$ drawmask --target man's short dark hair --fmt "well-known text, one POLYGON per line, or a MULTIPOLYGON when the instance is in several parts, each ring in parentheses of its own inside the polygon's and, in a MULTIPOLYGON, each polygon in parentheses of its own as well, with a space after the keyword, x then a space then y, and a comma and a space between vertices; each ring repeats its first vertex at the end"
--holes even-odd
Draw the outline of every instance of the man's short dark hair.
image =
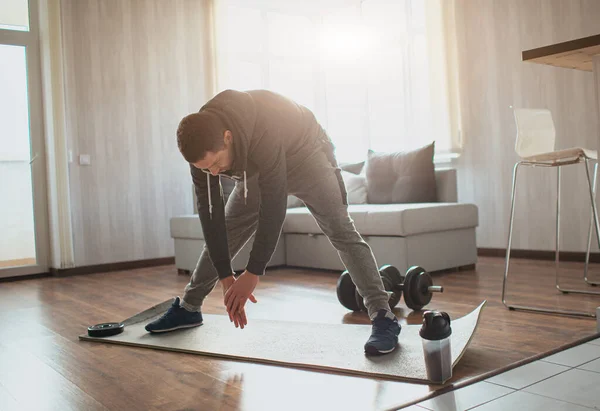
POLYGON ((221 150, 224 146, 223 134, 227 129, 217 114, 209 111, 202 111, 202 112, 190 114, 184 117, 180 122, 177 131, 177 141, 179 149, 186 161, 190 163, 194 163, 204 158, 207 152, 215 152, 221 150))

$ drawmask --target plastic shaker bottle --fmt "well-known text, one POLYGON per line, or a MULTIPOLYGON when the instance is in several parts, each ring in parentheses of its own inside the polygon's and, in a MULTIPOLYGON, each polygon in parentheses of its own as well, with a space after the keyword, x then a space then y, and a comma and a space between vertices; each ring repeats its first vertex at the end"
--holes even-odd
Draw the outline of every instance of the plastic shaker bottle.
POLYGON ((452 376, 452 365, 450 336, 452 332, 451 328, 449 315, 445 312, 433 311, 426 311, 423 315, 423 323, 419 333, 422 338, 423 349, 427 375, 428 379, 435 382, 444 382, 452 376))

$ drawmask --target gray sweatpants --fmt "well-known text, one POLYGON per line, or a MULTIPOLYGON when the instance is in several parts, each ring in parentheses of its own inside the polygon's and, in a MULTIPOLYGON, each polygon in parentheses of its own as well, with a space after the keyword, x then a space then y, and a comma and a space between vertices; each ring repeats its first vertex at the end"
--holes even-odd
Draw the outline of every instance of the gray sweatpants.
MULTIPOLYGON (((300 168, 291 171, 288 176, 288 193, 294 195, 304 202, 323 232, 337 251, 364 301, 370 319, 381 309, 390 310, 387 293, 384 288, 372 250, 357 231, 347 209, 345 186, 339 174, 323 152, 319 152, 300 168)), ((234 257, 252 236, 257 228, 260 200, 257 175, 247 181, 248 194, 245 203, 244 196, 244 182, 237 182, 225 206, 226 221, 230 255, 234 257)), ((199 311, 204 299, 214 288, 218 281, 218 276, 205 247, 192 274, 191 279, 185 288, 182 304, 188 310, 199 311)))

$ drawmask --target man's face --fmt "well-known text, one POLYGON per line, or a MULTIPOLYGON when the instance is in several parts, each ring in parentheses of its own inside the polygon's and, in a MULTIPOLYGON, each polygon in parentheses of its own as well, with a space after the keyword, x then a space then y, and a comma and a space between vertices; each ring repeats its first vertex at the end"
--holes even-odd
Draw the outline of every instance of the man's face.
POLYGON ((232 140, 230 131, 226 131, 224 135, 224 146, 221 150, 214 152, 208 151, 204 158, 192 164, 196 167, 215 176, 228 170, 232 164, 232 140))

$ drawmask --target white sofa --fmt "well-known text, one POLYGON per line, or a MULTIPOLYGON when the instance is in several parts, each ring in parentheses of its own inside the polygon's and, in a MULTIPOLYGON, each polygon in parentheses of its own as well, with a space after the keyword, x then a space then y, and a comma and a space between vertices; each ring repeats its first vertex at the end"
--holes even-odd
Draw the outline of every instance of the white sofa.
MULTIPOLYGON (((378 265, 391 264, 404 273, 410 266, 418 265, 431 272, 474 265, 477 261, 476 230, 478 223, 478 209, 475 204, 457 203, 457 188, 456 169, 437 169, 435 174, 438 203, 397 204, 349 204, 349 211, 357 229, 369 244, 374 252, 378 265)), ((306 206, 289 207, 278 245, 268 267, 289 266, 344 271, 344 267, 337 253, 325 235, 320 230, 306 206)), ((172 217, 170 224, 171 235, 175 243, 175 264, 180 273, 190 273, 194 269, 204 245, 202 228, 197 214, 172 217)), ((233 270, 244 270, 252 244, 252 238, 233 260, 233 270)))

